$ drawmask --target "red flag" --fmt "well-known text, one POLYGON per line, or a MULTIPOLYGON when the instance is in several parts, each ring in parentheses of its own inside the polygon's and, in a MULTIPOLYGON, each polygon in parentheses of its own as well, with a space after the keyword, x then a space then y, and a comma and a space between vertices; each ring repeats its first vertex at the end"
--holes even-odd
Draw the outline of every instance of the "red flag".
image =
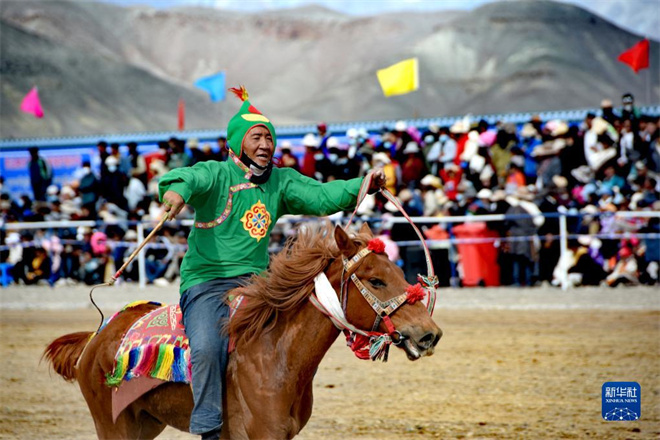
POLYGON ((24 112, 32 114, 35 118, 43 118, 44 114, 40 101, 37 87, 35 86, 28 93, 24 98, 21 104, 20 109, 24 112))
POLYGON ((618 60, 630 66, 636 74, 640 70, 649 67, 649 39, 644 39, 619 55, 618 60))
POLYGON ((185 101, 181 98, 178 103, 178 129, 179 131, 183 131, 185 127, 185 101))

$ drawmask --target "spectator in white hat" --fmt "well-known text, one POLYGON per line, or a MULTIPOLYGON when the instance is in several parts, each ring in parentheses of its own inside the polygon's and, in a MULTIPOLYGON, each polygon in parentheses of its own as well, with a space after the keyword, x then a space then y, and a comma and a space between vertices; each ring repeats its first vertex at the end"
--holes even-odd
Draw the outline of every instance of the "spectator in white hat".
POLYGON ((386 178, 385 188, 396 196, 399 184, 401 181, 401 169, 398 163, 391 161, 389 150, 385 150, 385 152, 379 152, 374 154, 373 159, 373 164, 374 168, 382 168, 386 178))
POLYGON ((116 205, 123 210, 128 211, 128 206, 127 201, 124 195, 124 190, 126 186, 126 179, 119 169, 119 160, 114 156, 108 156, 105 161, 107 172, 101 177, 101 194, 105 200, 116 205))
POLYGON ((408 125, 405 121, 399 120, 401 121, 397 121, 392 132, 394 139, 394 154, 393 158, 399 162, 399 163, 403 163, 405 154, 403 151, 408 144, 413 140, 412 136, 408 133, 408 125))
POLYGON ((292 154, 291 147, 291 142, 288 140, 283 140, 280 144, 281 157, 280 158, 280 163, 282 167, 287 167, 295 169, 297 171, 301 170, 300 169, 297 158, 292 154))
POLYGON ((422 195, 424 202, 424 209, 423 216, 433 216, 438 214, 439 210, 438 198, 439 194, 443 194, 441 189, 442 185, 440 178, 431 174, 428 174, 421 179, 420 184, 422 191, 422 195))
POLYGON ((330 153, 329 155, 329 159, 332 165, 331 168, 331 173, 334 179, 347 180, 358 176, 360 172, 360 164, 358 160, 349 160, 349 145, 342 143, 335 137, 330 137, 327 142, 327 146, 330 153))
POLYGON ((447 127, 439 128, 439 134, 437 142, 434 143, 428 152, 426 158, 431 168, 431 173, 436 175, 450 163, 453 163, 456 157, 457 147, 457 143, 449 134, 449 130, 447 127))
POLYGON ((320 145, 319 139, 312 133, 308 133, 303 137, 302 144, 306 149, 305 153, 303 157, 300 172, 305 176, 319 180, 317 177, 317 169, 316 162, 325 159, 325 156, 319 147, 320 145))
POLYGON ((613 126, 603 119, 596 117, 591 123, 591 127, 584 137, 584 142, 585 158, 588 164, 594 172, 598 172, 602 166, 617 155, 616 148, 614 148, 614 144, 618 139, 619 136, 613 126))

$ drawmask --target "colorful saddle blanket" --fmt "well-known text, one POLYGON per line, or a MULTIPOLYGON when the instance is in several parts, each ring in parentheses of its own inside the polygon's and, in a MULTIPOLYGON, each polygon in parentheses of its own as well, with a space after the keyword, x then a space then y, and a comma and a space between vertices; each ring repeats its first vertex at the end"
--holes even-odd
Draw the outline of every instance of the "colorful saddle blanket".
POLYGON ((123 380, 130 380, 135 377, 146 376, 165 381, 181 382, 190 383, 191 373, 189 347, 189 341, 181 321, 181 313, 179 305, 165 305, 148 313, 136 321, 124 336, 115 357, 115 367, 113 373, 106 378, 108 386, 119 386, 123 380))
MULTIPOLYGON (((149 312, 135 322, 124 336, 115 357, 115 366, 112 374, 106 376, 106 384, 113 387, 117 387, 123 382, 139 377, 149 377, 168 382, 178 382, 191 383, 191 371, 189 341, 182 323, 182 315, 179 305, 164 305, 149 312)), ((230 319, 243 301, 244 296, 236 296, 231 298, 230 305, 230 319)), ((142 300, 128 305, 110 318, 108 323, 124 310, 147 302, 142 300)), ((230 339, 229 352, 233 351, 234 341, 230 339)))

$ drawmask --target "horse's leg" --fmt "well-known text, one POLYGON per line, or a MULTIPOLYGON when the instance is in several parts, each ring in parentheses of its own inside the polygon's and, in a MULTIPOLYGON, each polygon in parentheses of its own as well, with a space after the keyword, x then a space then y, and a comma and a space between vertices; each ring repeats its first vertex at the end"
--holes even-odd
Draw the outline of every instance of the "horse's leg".
POLYGON ((86 400, 95 424, 98 439, 141 439, 148 440, 153 439, 159 435, 170 422, 166 419, 162 419, 153 415, 149 409, 142 404, 141 399, 127 407, 118 417, 115 423, 112 419, 112 389, 103 383, 94 383, 83 373, 79 379, 82 392, 86 400))
POLYGON ((155 438, 164 430, 167 425, 154 417, 150 414, 130 404, 119 416, 115 425, 117 432, 123 432, 127 434, 125 438, 129 439, 151 440, 155 438))
POLYGON ((298 391, 289 387, 275 389, 263 386, 262 378, 266 375, 260 372, 259 368, 243 357, 241 366, 242 370, 237 372, 230 369, 227 401, 228 411, 226 421, 228 418, 227 430, 223 429, 223 438, 238 439, 288 439, 293 438, 307 421, 311 414, 311 405, 313 397, 310 386, 305 388, 300 396, 291 395, 286 398, 281 398, 282 393, 293 394, 298 391))
POLYGON ((193 407, 193 400, 190 385, 181 383, 168 383, 162 385, 147 393, 130 406, 135 411, 139 411, 143 414, 148 414, 156 420, 185 432, 189 432, 190 417, 193 407))
POLYGON ((121 429, 112 422, 112 410, 111 406, 112 398, 112 389, 104 383, 105 373, 102 368, 99 361, 92 353, 103 353, 104 350, 99 350, 99 344, 97 340, 92 340, 86 352, 84 353, 79 366, 78 380, 81 391, 86 401, 95 425, 97 435, 99 439, 125 439, 132 438, 131 433, 121 429))
POLYGON ((80 360, 77 377, 81 391, 86 401, 95 424, 98 439, 153 439, 166 427, 165 423, 142 409, 130 404, 118 417, 116 423, 112 421, 112 397, 113 389, 106 385, 106 376, 114 369, 114 357, 120 342, 121 336, 138 316, 145 312, 136 308, 119 316, 92 340, 83 354, 80 360))
POLYGON ((292 415, 296 419, 297 423, 295 435, 302 430, 311 416, 313 404, 313 384, 311 380, 303 391, 298 401, 293 404, 292 415))

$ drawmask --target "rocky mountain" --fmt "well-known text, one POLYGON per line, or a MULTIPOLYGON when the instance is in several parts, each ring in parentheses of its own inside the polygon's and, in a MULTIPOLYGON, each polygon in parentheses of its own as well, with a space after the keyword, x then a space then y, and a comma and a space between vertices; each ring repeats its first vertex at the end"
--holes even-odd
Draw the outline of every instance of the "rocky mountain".
POLYGON ((603 97, 617 101, 623 92, 632 91, 640 103, 647 104, 647 76, 651 74, 650 102, 660 102, 658 42, 652 42, 651 70, 636 74, 616 60, 618 54, 636 42, 639 38, 576 6, 546 1, 494 2, 471 12, 386 14, 369 17, 348 16, 316 6, 254 14, 199 8, 156 9, 140 7, 125 8, 97 2, 28 1, 0 2, 0 137, 53 136, 176 129, 176 105, 179 98, 186 99, 186 129, 222 129, 239 104, 233 97, 215 105, 191 84, 198 78, 225 69, 228 85, 245 84, 255 104, 277 124, 385 119, 519 111, 536 111, 597 106, 603 97), (411 56, 419 57, 421 90, 404 96, 383 98, 374 71, 411 56), (22 97, 34 85, 38 86, 47 117, 38 120, 17 110, 22 97))

